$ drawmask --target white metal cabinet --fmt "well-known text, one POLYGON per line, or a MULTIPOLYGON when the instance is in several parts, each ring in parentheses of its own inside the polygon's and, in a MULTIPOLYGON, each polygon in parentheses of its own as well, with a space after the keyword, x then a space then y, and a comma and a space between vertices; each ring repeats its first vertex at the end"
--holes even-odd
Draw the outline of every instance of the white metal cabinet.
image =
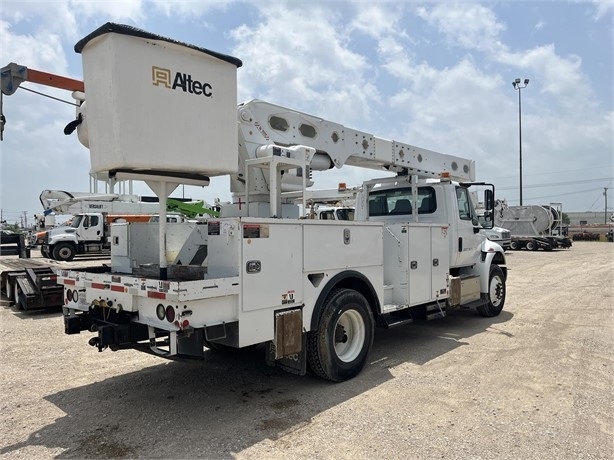
POLYGON ((400 306, 411 306, 429 302, 447 297, 447 278, 449 271, 449 258, 448 227, 439 225, 398 223, 386 225, 384 236, 384 274, 385 284, 392 287, 392 292, 385 302, 400 306))
POLYGON ((302 279, 303 253, 301 226, 297 223, 275 221, 271 220, 243 220, 241 224, 242 240, 242 262, 241 266, 242 308, 243 312, 277 307, 281 308, 303 302, 302 279))

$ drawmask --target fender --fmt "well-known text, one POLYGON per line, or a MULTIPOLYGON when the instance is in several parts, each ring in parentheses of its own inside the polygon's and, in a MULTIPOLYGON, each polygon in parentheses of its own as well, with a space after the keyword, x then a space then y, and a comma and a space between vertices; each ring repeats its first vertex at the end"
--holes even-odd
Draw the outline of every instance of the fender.
POLYGON ((481 246, 481 255, 479 263, 474 266, 471 271, 480 276, 480 289, 482 293, 487 293, 489 288, 490 268, 493 263, 499 265, 502 270, 505 277, 507 278, 507 273, 508 269, 506 263, 505 253, 501 246, 497 243, 487 239, 483 239, 481 246))
POLYGON ((48 245, 54 245, 61 242, 70 242, 77 246, 78 242, 78 238, 76 233, 76 229, 69 227, 58 227, 60 228, 53 229, 49 231, 48 240, 48 245))
POLYGON ((342 287, 354 289, 362 294, 367 300, 370 306, 374 316, 376 316, 380 310, 379 300, 375 290, 368 278, 361 273, 353 270, 349 270, 337 274, 330 279, 319 295, 313 310, 310 325, 311 332, 316 329, 325 300, 333 289, 338 287, 342 287))

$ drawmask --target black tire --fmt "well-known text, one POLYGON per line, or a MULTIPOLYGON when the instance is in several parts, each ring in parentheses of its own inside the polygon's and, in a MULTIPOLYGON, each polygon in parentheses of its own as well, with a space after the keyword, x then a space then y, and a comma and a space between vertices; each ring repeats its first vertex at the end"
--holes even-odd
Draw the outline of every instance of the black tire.
POLYGON ((516 241, 512 241, 510 244, 509 249, 512 250, 517 250, 518 248, 518 243, 516 241))
POLYGON ((20 300, 20 295, 21 291, 17 282, 17 280, 15 280, 14 288, 13 293, 13 301, 14 305, 17 309, 18 310, 24 310, 24 306, 22 304, 20 300))
POLYGON ((42 257, 47 258, 51 258, 49 252, 43 248, 45 247, 41 245, 40 250, 42 257))
POLYGON ((308 333, 307 356, 310 369, 318 376, 332 381, 339 382, 347 380, 357 375, 364 367, 373 342, 374 328, 373 317, 367 301, 363 295, 356 291, 349 289, 334 289, 325 300, 320 316, 317 329, 308 333))
POLYGON ((53 255, 53 259, 60 261, 69 261, 73 260, 76 254, 76 250, 75 250, 74 246, 68 243, 59 243, 54 246, 52 253, 53 255))
POLYGON ((481 316, 488 317, 498 316, 501 312, 504 306, 506 297, 506 280, 502 270, 497 264, 492 264, 490 268, 489 279, 488 304, 476 308, 478 312, 481 316))
POLYGON ((529 250, 533 251, 537 250, 537 245, 532 241, 530 241, 526 243, 526 249, 529 250))

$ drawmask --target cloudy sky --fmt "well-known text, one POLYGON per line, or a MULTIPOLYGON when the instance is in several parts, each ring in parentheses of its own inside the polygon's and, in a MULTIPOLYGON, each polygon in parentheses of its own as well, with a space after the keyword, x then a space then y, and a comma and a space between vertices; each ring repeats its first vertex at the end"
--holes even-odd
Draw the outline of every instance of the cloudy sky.
MULTIPOLYGON (((583 1, 458 1, 248 1, 218 0, 200 1, 152 1, 2 0, 0 11, 0 66, 15 62, 28 67, 82 79, 81 56, 72 50, 76 42, 107 21, 132 25, 157 34, 235 56, 244 62, 238 73, 238 102, 258 98, 315 115, 383 137, 476 160, 478 179, 495 183, 498 197, 513 205, 519 203, 519 158, 518 93, 511 84, 515 78, 531 79, 522 94, 523 205, 562 202, 564 211, 604 211, 606 191, 609 209, 614 209, 614 154, 613 3, 609 0, 583 1)), ((75 117, 73 106, 21 90, 3 98, 3 112, 7 120, 0 155, 2 217, 10 222, 19 221, 25 210, 28 217, 43 210, 37 198, 44 188, 86 193, 90 188, 88 151, 72 136, 64 136, 63 127, 75 117)), ((317 174, 316 188, 330 188, 342 180, 354 186, 378 173, 345 168, 317 174)), ((213 202, 215 198, 230 200, 228 177, 219 177, 207 188, 186 187, 173 193, 213 202)), ((70 102, 69 93, 26 83, 22 85, 70 102)), ((153 194, 144 184, 135 184, 135 194, 153 194)))

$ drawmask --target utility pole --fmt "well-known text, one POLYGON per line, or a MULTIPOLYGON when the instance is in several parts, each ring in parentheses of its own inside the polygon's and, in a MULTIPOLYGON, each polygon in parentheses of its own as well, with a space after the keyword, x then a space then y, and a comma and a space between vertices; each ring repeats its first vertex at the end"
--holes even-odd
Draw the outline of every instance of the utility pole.
POLYGON ((520 206, 524 205, 523 204, 523 189, 522 174, 523 176, 522 167, 522 132, 521 109, 521 90, 527 86, 529 82, 529 79, 524 79, 524 85, 521 84, 521 78, 516 78, 512 83, 515 90, 518 90, 518 114, 519 136, 519 196, 520 206))
POLYGON ((603 222, 604 224, 608 225, 608 189, 607 187, 603 187, 603 195, 605 198, 605 208, 603 211, 603 222))

